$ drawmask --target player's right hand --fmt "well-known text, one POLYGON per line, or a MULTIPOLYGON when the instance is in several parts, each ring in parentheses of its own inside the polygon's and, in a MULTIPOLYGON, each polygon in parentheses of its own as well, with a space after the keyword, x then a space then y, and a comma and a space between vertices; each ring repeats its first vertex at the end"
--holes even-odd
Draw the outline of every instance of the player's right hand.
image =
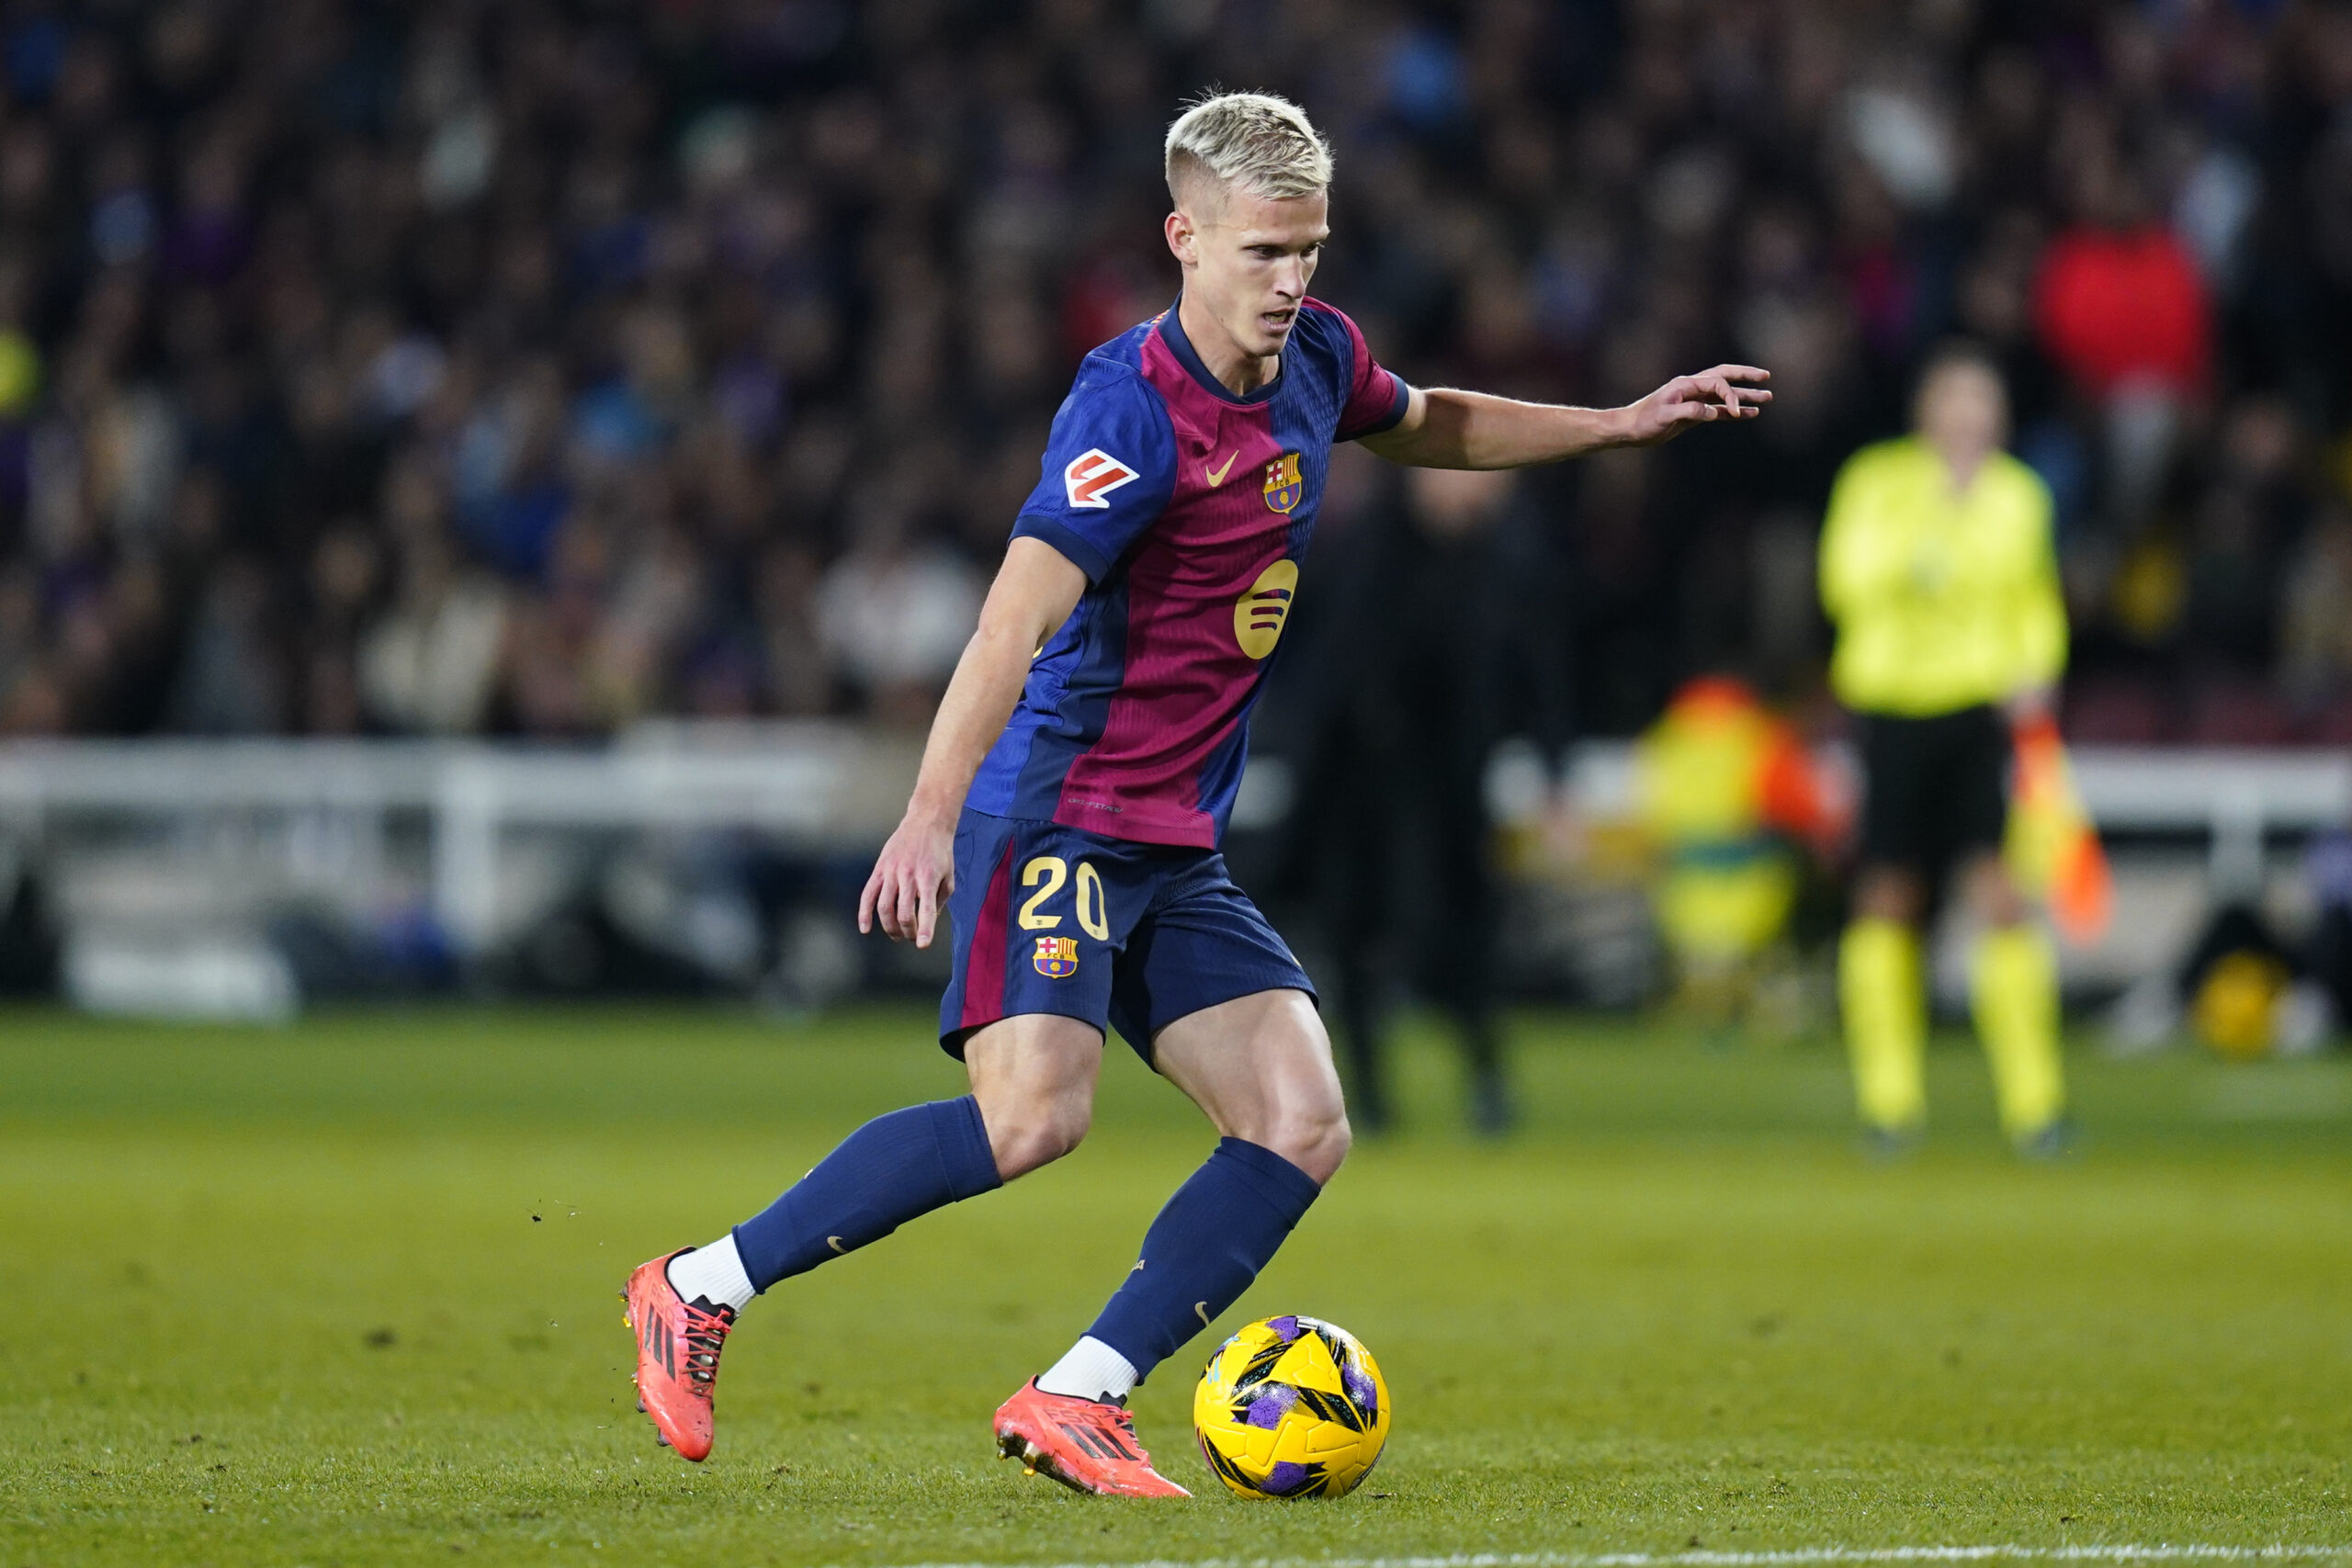
POLYGON ((910 810, 887 842, 859 898, 858 925, 861 933, 871 932, 877 923, 888 937, 926 949, 933 941, 940 913, 954 887, 954 825, 952 819, 939 819, 910 810))
POLYGON ((1627 408, 1625 444, 1646 446, 1672 440, 1692 423, 1754 418, 1772 400, 1772 393, 1759 384, 1769 380, 1770 372, 1753 366, 1722 365, 1696 375, 1676 378, 1627 408))

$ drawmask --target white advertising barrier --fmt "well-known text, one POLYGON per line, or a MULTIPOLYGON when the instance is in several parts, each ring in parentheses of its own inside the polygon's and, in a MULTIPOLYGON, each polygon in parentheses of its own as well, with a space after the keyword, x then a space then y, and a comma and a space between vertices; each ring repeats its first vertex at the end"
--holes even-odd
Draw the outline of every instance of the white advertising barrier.
MULTIPOLYGON (((477 949, 494 934, 502 839, 523 829, 747 829, 786 842, 842 850, 878 847, 901 811, 920 755, 921 737, 841 723, 647 726, 605 747, 570 749, 473 742, 257 740, 14 741, 0 745, 0 822, 33 840, 80 817, 187 819, 216 814, 312 816, 379 845, 393 817, 419 818, 428 829, 431 906, 460 950, 477 949)), ((2219 888, 2258 885, 2266 834, 2306 832, 2352 822, 2352 756, 2337 752, 2083 748, 2074 754, 2079 784, 2092 814, 2109 831, 2191 834, 2206 840, 2209 882, 2219 888)), ((1581 810, 1603 818, 1630 809, 1634 783, 1629 746, 1594 741, 1576 750, 1566 785, 1581 810)), ((1237 825, 1273 827, 1294 804, 1283 768, 1253 763, 1237 825)), ((1491 792, 1505 809, 1543 775, 1532 758, 1507 750, 1498 756, 1491 792)), ((371 863, 364 847, 351 863, 371 863)))

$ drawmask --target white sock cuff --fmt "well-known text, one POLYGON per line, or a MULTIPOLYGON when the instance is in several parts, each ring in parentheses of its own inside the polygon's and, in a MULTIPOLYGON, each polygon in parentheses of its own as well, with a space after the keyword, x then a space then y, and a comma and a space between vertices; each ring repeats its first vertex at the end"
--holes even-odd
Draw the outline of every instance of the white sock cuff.
POLYGON ((1124 1356, 1105 1343, 1090 1336, 1081 1337, 1065 1356, 1037 1380, 1038 1387, 1045 1393, 1109 1402, 1125 1399, 1138 1382, 1137 1371, 1124 1356))
POLYGON ((691 1303, 698 1298, 741 1312, 758 1293, 743 1267, 732 1233, 703 1247, 688 1251, 672 1259, 666 1270, 670 1283, 684 1300, 691 1303))

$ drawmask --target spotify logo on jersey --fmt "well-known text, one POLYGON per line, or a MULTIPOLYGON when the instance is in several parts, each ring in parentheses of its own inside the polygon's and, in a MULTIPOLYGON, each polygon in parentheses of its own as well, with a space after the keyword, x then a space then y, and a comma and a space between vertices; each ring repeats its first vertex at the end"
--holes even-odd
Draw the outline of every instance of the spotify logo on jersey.
POLYGON ((1237 641, 1241 650, 1253 660, 1261 660, 1273 651, 1285 623, 1299 574, 1295 561, 1284 558, 1269 565, 1236 604, 1234 624, 1237 641))

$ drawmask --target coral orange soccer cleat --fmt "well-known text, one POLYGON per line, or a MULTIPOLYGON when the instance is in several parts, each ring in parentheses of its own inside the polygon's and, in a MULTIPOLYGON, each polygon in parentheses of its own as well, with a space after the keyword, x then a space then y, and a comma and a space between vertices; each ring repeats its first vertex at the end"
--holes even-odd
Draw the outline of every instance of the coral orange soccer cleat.
POLYGON ((994 1424, 1001 1457, 1023 1459, 1025 1472, 1042 1473, 1075 1490, 1107 1495, 1143 1497, 1188 1497, 1190 1493, 1157 1473, 1136 1437, 1131 1415, 1121 1405, 1043 1392, 1033 1379, 998 1410, 994 1424))
POLYGON ((702 1461, 712 1448, 714 1427, 713 1399, 721 1350, 736 1314, 726 1305, 710 1312, 683 1300, 669 1281, 665 1269, 675 1253, 650 1260, 631 1273, 622 1295, 628 1305, 625 1319, 636 1336, 639 1408, 653 1419, 661 1441, 689 1461, 702 1461))

